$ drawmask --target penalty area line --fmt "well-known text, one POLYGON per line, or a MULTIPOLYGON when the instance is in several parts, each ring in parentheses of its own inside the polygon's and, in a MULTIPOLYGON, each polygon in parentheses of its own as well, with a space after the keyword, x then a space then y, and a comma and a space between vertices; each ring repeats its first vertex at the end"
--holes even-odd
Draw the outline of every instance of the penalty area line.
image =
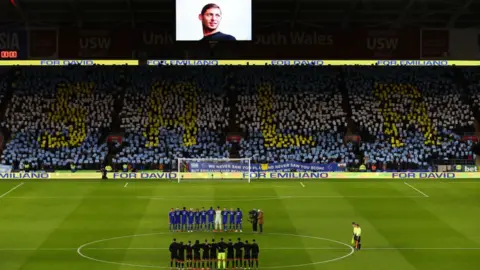
POLYGON ((300 185, 304 188, 305 188, 305 184, 304 186, 303 182, 300 182, 300 185))
POLYGON ((15 190, 24 184, 23 182, 14 187, 9 190, 1 195, 0 194, 0 198, 2 198, 8 194, 15 190))
POLYGON ((424 196, 424 197, 428 198, 429 196, 423 192, 411 185, 406 182, 403 183, 408 186, 424 196))
POLYGON ((128 186, 128 182, 123 186, 126 187, 128 186))

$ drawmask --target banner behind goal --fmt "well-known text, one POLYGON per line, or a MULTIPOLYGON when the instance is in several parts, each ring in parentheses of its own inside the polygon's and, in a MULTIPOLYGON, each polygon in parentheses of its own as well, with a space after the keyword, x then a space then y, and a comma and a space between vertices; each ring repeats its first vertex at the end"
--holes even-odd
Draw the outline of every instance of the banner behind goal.
POLYGON ((214 179, 214 174, 222 173, 224 179, 229 179, 229 175, 233 173, 242 173, 242 179, 247 180, 250 184, 251 176, 251 158, 225 159, 203 159, 179 158, 177 166, 177 178, 179 183, 182 179, 184 174, 195 173, 212 173, 212 179, 214 179))

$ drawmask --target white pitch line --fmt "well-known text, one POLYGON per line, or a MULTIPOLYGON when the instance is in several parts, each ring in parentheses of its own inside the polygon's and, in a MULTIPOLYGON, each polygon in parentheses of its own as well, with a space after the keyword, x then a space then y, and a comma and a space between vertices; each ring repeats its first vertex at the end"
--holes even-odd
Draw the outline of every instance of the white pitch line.
MULTIPOLYGON (((380 250, 378 251, 385 250, 413 250, 411 251, 420 250, 468 250, 480 250, 480 247, 476 248, 456 247, 432 247, 420 248, 398 247, 400 248, 392 247, 365 247, 361 250, 380 250)), ((72 251, 77 250, 77 248, 0 248, 0 251, 72 251)), ((350 250, 347 248, 323 247, 314 248, 306 248, 284 247, 278 247, 276 248, 262 248, 262 250, 350 250)), ((84 250, 168 250, 168 248, 156 248, 152 247, 150 248, 134 248, 130 247, 122 248, 84 248, 84 250)))
POLYGON ((428 198, 429 196, 423 192, 411 185, 406 182, 403 183, 405 184, 419 193, 423 195, 423 196, 428 198))
POLYGON ((126 187, 128 186, 128 182, 123 186, 126 187))
MULTIPOLYGON (((283 195, 279 196, 260 196, 256 197, 248 196, 236 197, 234 196, 230 197, 211 199, 211 197, 206 197, 194 196, 191 198, 206 199, 202 201, 213 201, 217 200, 224 201, 228 199, 228 201, 255 200, 272 200, 295 199, 332 199, 339 198, 337 199, 347 198, 370 199, 393 199, 416 198, 426 198, 423 196, 418 195, 414 196, 369 196, 331 195, 322 195, 302 196, 298 196, 283 195)), ((184 196, 177 196, 173 197, 169 196, 160 197, 148 196, 8 196, 3 199, 11 199, 38 200, 42 199, 46 200, 50 199, 52 200, 59 199, 63 200, 68 199, 139 199, 174 200, 178 200, 184 196)))
POLYGON ((24 184, 23 182, 21 183, 16 186, 12 188, 6 192, 4 194, 0 195, 0 198, 2 198, 11 192, 15 190, 24 184))
POLYGON ((300 185, 304 188, 305 188, 305 184, 304 186, 303 182, 300 182, 300 185))

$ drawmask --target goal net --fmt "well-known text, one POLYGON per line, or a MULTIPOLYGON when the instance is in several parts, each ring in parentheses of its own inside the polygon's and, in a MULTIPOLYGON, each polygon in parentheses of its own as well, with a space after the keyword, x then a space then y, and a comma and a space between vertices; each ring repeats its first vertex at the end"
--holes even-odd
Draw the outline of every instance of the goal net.
POLYGON ((250 184, 251 176, 251 158, 227 159, 201 159, 179 158, 177 166, 177 178, 179 182, 185 179, 236 179, 247 180, 250 184))

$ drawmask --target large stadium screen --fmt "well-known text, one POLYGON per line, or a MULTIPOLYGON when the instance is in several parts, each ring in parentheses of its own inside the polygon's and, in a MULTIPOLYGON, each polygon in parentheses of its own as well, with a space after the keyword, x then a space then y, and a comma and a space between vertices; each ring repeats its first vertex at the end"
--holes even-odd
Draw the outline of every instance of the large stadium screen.
POLYGON ((176 41, 252 41, 252 4, 251 0, 176 0, 176 41))

